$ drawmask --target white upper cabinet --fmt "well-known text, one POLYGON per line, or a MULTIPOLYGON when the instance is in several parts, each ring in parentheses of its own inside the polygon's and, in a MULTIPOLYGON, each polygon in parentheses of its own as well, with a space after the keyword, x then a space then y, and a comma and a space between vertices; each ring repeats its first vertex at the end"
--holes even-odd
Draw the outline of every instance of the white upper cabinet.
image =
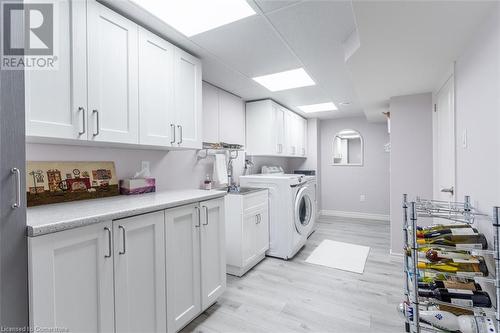
POLYGON ((81 140, 163 147, 197 149, 202 147, 202 82, 201 61, 150 32, 96 1, 60 0, 59 28, 60 41, 59 70, 26 72, 26 120, 27 136, 50 138, 69 143, 73 140, 81 140))
POLYGON ((270 100, 264 100, 262 101, 250 102, 246 104, 246 142, 247 154, 259 156, 274 156, 305 157, 305 141, 307 128, 304 128, 305 119, 270 100))
POLYGON ((203 142, 213 143, 220 142, 219 137, 219 95, 218 93, 219 89, 209 83, 203 82, 203 93, 202 91, 203 99, 203 142))
POLYGON ((202 86, 202 70, 200 60, 176 47, 175 51, 174 64, 175 86, 174 90, 175 94, 175 102, 177 138, 177 146, 181 147, 198 149, 202 147, 202 86))
POLYGON ((244 104, 241 98, 205 82, 203 84, 203 142, 213 143, 222 142, 233 144, 245 145, 245 109, 244 104))
POLYGON ((104 6, 94 1, 88 1, 88 101, 90 118, 89 127, 91 140, 124 143, 138 143, 138 46, 138 26, 134 23, 104 6))
POLYGON ((165 273, 165 216, 163 211, 151 213, 113 221, 114 249, 114 277, 116 332, 166 332, 166 282, 165 273))
POLYGON ((211 143, 222 142, 233 144, 245 145, 245 109, 244 104, 241 98, 205 82, 203 84, 203 141, 211 143))
POLYGON ((244 104, 241 98, 222 90, 219 90, 219 141, 227 143, 245 145, 245 113, 244 104))
POLYGON ((174 134, 175 120, 174 97, 174 46, 145 29, 139 28, 139 143, 143 144, 163 146, 173 146, 177 143, 174 134))
POLYGON ((86 76, 86 1, 63 0, 58 2, 59 10, 58 20, 59 28, 58 33, 59 39, 58 70, 41 70, 25 71, 26 130, 27 136, 72 139, 87 139, 86 119, 87 115, 86 76))

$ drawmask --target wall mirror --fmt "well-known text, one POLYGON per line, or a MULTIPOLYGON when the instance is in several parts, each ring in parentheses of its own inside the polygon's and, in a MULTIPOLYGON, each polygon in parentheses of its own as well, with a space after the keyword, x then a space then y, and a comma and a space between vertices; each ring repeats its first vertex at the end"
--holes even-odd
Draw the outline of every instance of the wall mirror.
POLYGON ((333 147, 333 165, 346 165, 359 166, 363 164, 363 141, 362 137, 358 131, 350 129, 344 129, 336 134, 334 138, 333 147))

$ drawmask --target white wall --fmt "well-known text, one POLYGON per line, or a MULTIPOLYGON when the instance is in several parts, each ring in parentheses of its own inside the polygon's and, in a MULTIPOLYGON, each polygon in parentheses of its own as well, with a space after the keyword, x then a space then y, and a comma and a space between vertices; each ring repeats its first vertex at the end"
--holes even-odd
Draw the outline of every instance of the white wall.
MULTIPOLYGON (((124 149, 78 146, 39 144, 27 144, 26 149, 26 160, 41 161, 114 161, 118 178, 121 179, 133 176, 141 167, 141 161, 150 161, 152 176, 156 178, 157 191, 173 189, 199 188, 207 174, 212 175, 213 157, 197 162, 197 151, 163 151, 132 149, 124 149)), ((244 165, 244 154, 241 154, 234 164, 235 181, 242 174, 244 165)))
POLYGON ((384 146, 389 140, 386 123, 370 123, 363 117, 322 120, 320 121, 320 159, 321 181, 321 208, 324 213, 352 212, 370 214, 389 215, 389 154, 384 151, 384 146), (336 134, 343 129, 353 129, 359 131, 364 140, 364 160, 362 166, 332 166, 333 141, 336 134), (360 203, 360 195, 365 195, 366 201, 360 203))
MULTIPOLYGON (((456 62, 455 68, 456 106, 456 128, 457 148, 456 152, 457 180, 457 199, 461 200, 464 195, 470 195, 473 202, 482 211, 491 214, 492 206, 500 204, 500 58, 500 5, 497 5, 497 11, 492 13, 484 22, 456 62), (467 147, 462 146, 462 137, 465 130, 467 134, 467 147)), ((491 227, 487 225, 479 228, 486 233, 491 232, 491 227)))
POLYGON ((390 207, 391 229, 391 253, 402 253, 403 246, 402 225, 402 195, 407 192, 410 200, 414 200, 417 195, 423 198, 432 198, 433 188, 433 168, 432 117, 432 93, 394 97, 390 99, 391 127, 390 139, 391 143, 390 164, 390 207))

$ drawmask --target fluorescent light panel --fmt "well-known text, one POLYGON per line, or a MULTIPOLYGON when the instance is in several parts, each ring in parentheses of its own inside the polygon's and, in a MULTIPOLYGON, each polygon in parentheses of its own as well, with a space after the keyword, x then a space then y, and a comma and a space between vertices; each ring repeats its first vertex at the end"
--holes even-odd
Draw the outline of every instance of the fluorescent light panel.
POLYGON ((272 92, 279 91, 301 87, 315 85, 315 83, 312 79, 306 72, 303 68, 295 69, 277 73, 252 78, 257 82, 272 92))
POLYGON ((336 105, 332 102, 326 102, 328 103, 323 103, 307 105, 299 106, 298 107, 300 110, 306 113, 311 113, 329 111, 333 111, 337 110, 337 109, 336 105))
POLYGON ((160 19, 188 37, 219 27, 255 14, 255 11, 248 4, 246 0, 131 0, 160 19))

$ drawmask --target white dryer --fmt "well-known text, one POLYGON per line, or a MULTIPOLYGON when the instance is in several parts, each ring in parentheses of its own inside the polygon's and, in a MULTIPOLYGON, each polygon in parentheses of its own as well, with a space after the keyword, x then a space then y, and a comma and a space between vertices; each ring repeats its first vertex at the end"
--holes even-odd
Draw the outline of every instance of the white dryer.
POLYGON ((269 208, 270 246, 265 255, 286 259, 291 259, 304 245, 308 236, 311 233, 316 217, 315 177, 293 174, 261 174, 242 176, 240 178, 240 183, 241 187, 249 187, 268 188, 269 192, 269 208))

